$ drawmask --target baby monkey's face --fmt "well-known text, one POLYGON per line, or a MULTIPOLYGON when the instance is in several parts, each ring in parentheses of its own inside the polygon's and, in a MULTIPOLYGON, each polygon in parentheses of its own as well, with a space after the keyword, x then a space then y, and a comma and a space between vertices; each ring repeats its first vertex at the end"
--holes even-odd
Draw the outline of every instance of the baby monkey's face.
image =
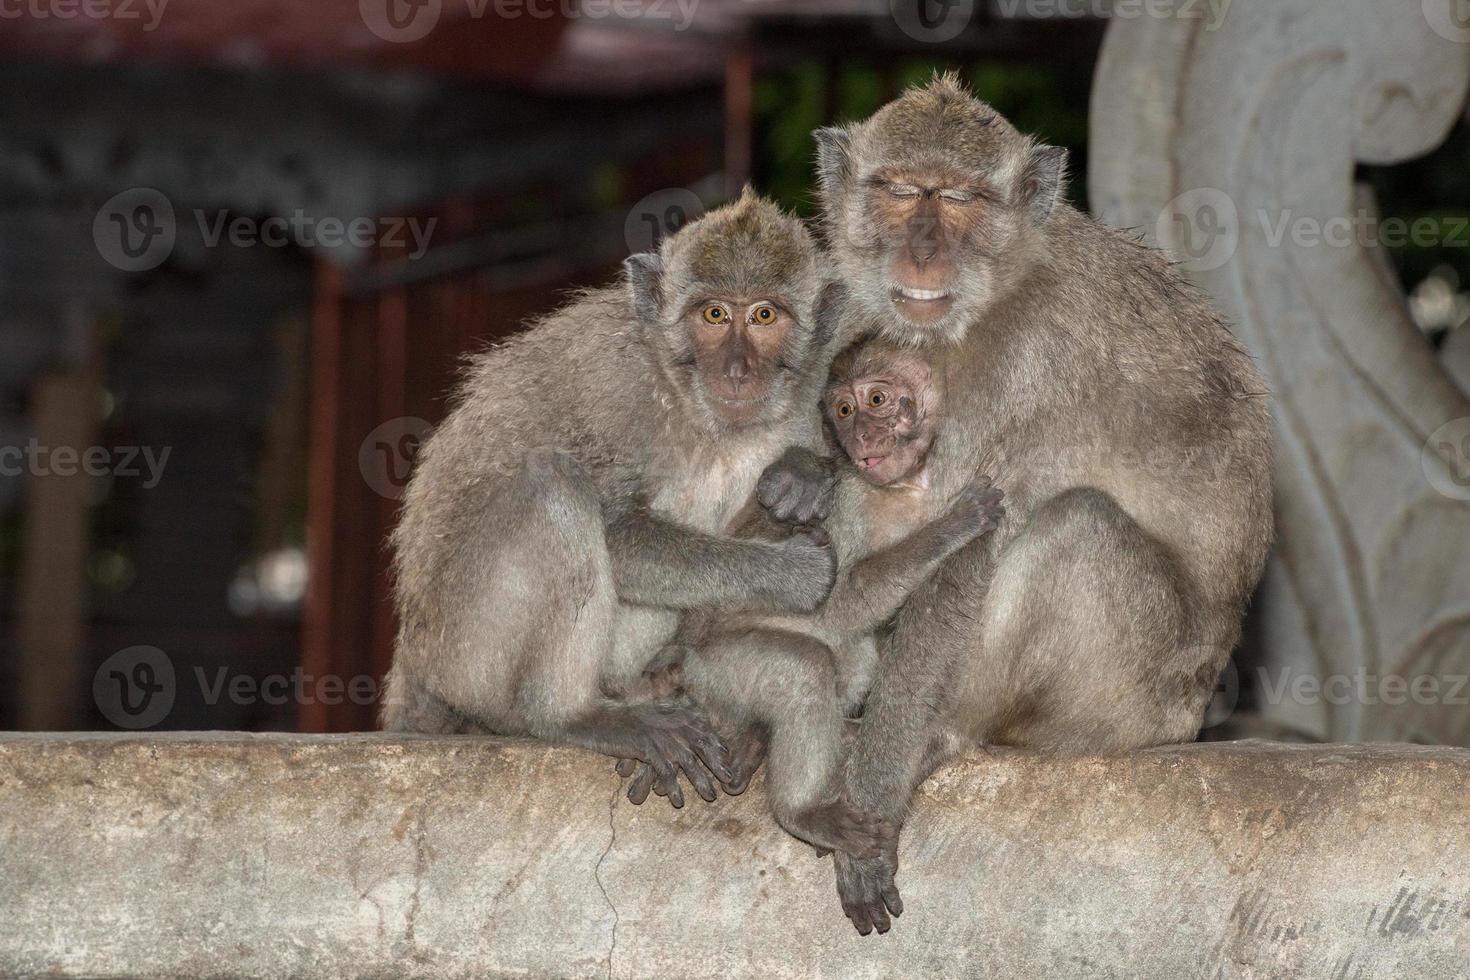
POLYGON ((842 447, 866 480, 876 486, 888 486, 919 475, 935 436, 935 399, 929 366, 915 355, 895 352, 878 355, 870 344, 853 356, 841 356, 834 367, 824 402, 826 414, 842 447))

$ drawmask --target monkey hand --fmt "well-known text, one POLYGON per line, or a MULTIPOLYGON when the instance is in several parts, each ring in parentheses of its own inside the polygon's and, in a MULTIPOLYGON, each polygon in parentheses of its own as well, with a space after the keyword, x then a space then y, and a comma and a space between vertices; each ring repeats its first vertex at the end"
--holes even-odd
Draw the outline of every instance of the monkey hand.
POLYGON ((830 515, 838 473, 833 461, 801 447, 794 446, 787 449, 779 459, 765 470, 757 482, 756 495, 760 503, 776 521, 789 524, 810 524, 824 520, 830 515))
POLYGON ((894 880, 898 869, 895 839, 886 849, 882 856, 875 858, 854 858, 838 850, 834 854, 838 894, 845 913, 861 935, 868 936, 875 928, 879 934, 886 934, 891 926, 891 916, 896 918, 902 914, 903 904, 894 880))
POLYGON ((837 559, 828 536, 819 526, 801 526, 792 536, 775 546, 779 551, 779 572, 767 584, 770 597, 777 608, 808 614, 818 608, 831 593, 836 581, 837 559))
POLYGON ((945 518, 947 530, 956 536, 956 544, 965 544, 996 528, 1005 514, 1003 503, 1004 492, 993 486, 989 478, 984 476, 978 476, 958 494, 945 518))

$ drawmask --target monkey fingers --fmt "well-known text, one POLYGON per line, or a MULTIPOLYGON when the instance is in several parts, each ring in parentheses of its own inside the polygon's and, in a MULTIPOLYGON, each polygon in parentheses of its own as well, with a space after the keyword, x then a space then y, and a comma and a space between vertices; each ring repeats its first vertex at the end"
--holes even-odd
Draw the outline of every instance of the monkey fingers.
POLYGON ((759 501, 777 521, 790 524, 808 524, 824 520, 830 515, 836 482, 836 471, 831 461, 799 447, 791 447, 763 473, 757 483, 756 495, 759 501))
POLYGON ((844 912, 861 935, 866 936, 875 930, 884 935, 891 927, 891 917, 902 915, 903 905, 894 881, 897 865, 892 853, 877 859, 855 859, 839 851, 834 856, 839 896, 844 912))

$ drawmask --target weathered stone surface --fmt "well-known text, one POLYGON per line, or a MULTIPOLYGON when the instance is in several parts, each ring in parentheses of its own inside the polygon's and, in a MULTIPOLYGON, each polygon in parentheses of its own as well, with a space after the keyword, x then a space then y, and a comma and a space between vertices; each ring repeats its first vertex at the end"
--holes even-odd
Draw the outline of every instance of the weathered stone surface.
POLYGON ((829 863, 778 831, 766 814, 762 790, 677 812, 658 801, 637 809, 622 800, 608 760, 582 752, 501 740, 179 734, 149 737, 106 735, 0 736, 0 976, 659 976, 1294 977, 1463 977, 1470 956, 1470 751, 1447 749, 1230 743, 1150 751, 1125 757, 1048 760, 1012 753, 977 756, 946 767, 923 787, 900 857, 907 912, 887 937, 859 938, 839 912, 829 863))
MULTIPOLYGON (((1268 381, 1276 424, 1275 465, 1276 546, 1255 606, 1260 618, 1258 667, 1250 676, 1266 721, 1325 740, 1426 742, 1470 746, 1470 716, 1462 696, 1470 666, 1470 488, 1463 487, 1470 395, 1454 348, 1439 360, 1410 316, 1386 250, 1401 237, 1357 179, 1357 164, 1391 165, 1429 152, 1463 118, 1470 81, 1470 37, 1460 0, 1238 0, 1223 4, 1150 0, 1147 15, 1113 19, 1094 78, 1088 197, 1108 224, 1134 228, 1175 254, 1183 269, 1227 311, 1268 381)), ((1229 459, 1201 459, 1200 466, 1230 466, 1229 459)))

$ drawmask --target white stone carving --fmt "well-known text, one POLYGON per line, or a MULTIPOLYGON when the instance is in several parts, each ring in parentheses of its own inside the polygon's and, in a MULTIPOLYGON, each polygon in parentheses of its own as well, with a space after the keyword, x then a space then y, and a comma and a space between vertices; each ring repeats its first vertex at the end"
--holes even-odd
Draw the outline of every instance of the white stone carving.
POLYGON ((1272 387, 1277 441, 1277 543, 1260 596, 1262 676, 1254 677, 1266 719, 1336 741, 1410 740, 1470 745, 1470 613, 1470 403, 1408 316, 1403 292, 1376 242, 1399 229, 1379 226, 1371 195, 1355 183, 1355 165, 1400 163, 1437 147, 1464 110, 1470 77, 1470 5, 1463 0, 1234 0, 1222 17, 1203 17, 1203 3, 1179 0, 1171 9, 1111 22, 1096 78, 1092 109, 1090 194, 1098 215, 1114 226, 1139 228, 1152 241, 1175 252, 1193 278, 1223 305, 1272 387))

